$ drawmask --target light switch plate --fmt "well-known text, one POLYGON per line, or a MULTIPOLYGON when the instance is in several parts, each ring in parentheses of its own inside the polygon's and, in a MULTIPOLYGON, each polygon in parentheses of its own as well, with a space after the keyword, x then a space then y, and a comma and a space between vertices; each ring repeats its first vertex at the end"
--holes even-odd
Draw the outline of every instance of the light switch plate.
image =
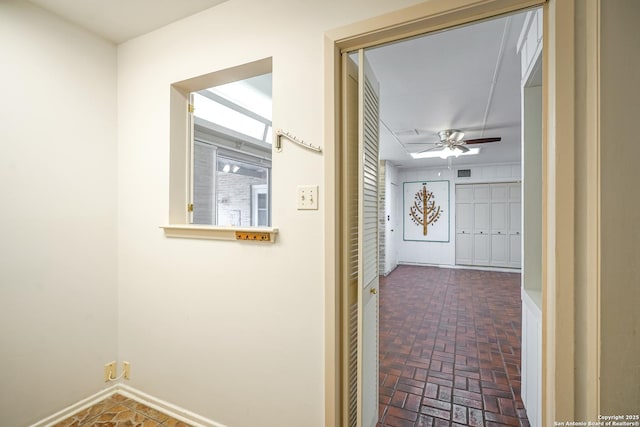
POLYGON ((297 187, 297 210, 318 210, 318 185, 302 185, 297 187))

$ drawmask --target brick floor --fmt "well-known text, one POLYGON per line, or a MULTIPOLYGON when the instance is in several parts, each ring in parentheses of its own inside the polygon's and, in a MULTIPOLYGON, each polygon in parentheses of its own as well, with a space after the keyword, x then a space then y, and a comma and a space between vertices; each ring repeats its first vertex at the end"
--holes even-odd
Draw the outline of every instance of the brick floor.
POLYGON ((521 306, 520 297, 520 274, 430 267, 400 266, 385 278, 380 279, 380 360, 379 427, 390 426, 483 426, 488 425, 529 426, 520 395, 521 306))

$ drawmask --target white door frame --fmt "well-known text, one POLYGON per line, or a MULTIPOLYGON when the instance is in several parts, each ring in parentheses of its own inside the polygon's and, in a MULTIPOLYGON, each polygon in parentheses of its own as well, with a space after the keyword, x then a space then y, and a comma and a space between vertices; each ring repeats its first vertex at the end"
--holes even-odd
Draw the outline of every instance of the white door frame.
POLYGON ((576 129, 590 131, 600 120, 598 105, 599 97, 597 72, 585 75, 586 89, 576 87, 576 59, 585 63, 588 69, 599 70, 599 34, 597 29, 600 6, 599 1, 581 3, 574 0, 433 0, 331 31, 325 34, 325 174, 326 201, 325 206, 325 426, 339 426, 343 409, 341 385, 341 308, 340 292, 343 255, 340 251, 344 231, 341 227, 341 120, 340 53, 455 26, 530 7, 543 5, 544 21, 543 71, 544 75, 543 125, 544 129, 543 148, 543 326, 542 387, 543 425, 553 425, 554 420, 597 419, 599 403, 599 276, 590 277, 585 284, 589 297, 584 301, 574 301, 575 277, 590 272, 599 265, 599 237, 587 241, 576 239, 574 207, 577 203, 586 208, 586 226, 598 231, 599 193, 599 136, 596 131, 580 142, 575 140, 576 129), (593 310, 595 321, 582 326, 581 334, 576 334, 574 315, 576 310, 593 310), (595 356, 586 360, 576 359, 575 348, 592 348, 595 356), (594 173, 583 181, 575 181, 576 167, 593 169, 594 173), (577 30, 576 24, 596 23, 596 32, 585 34, 577 30), (576 97, 587 104, 586 112, 577 118, 576 97), (585 196, 581 194, 584 187, 598 190, 585 196), (589 386, 577 396, 576 384, 589 386), (582 45, 577 50, 575 37, 578 32, 582 45), (575 157, 575 147, 578 143, 582 156, 575 157))

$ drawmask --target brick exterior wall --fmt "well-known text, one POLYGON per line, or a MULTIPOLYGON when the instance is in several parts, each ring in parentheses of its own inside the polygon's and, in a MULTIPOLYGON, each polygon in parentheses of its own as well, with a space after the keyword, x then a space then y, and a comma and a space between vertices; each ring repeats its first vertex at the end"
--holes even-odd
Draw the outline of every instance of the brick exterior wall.
POLYGON ((217 181, 218 193, 217 197, 218 205, 218 225, 228 226, 226 225, 246 227, 255 226, 251 222, 251 210, 252 206, 251 193, 251 185, 267 184, 267 180, 263 178, 259 178, 238 174, 219 172, 217 176, 217 181))

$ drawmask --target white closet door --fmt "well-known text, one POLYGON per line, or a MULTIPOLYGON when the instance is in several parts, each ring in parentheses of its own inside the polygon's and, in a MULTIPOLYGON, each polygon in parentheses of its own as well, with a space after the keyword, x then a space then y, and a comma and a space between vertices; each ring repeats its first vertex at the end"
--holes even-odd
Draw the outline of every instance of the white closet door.
POLYGON ((508 206, 509 214, 509 231, 513 233, 519 233, 521 230, 521 202, 509 202, 509 208, 508 206))
POLYGON ((466 185, 460 184, 456 186, 456 203, 463 202, 474 202, 474 186, 468 184, 466 185))
POLYGON ((473 264, 473 260, 474 236, 472 233, 456 233, 456 264, 469 265, 473 264))
POLYGON ((508 224, 509 220, 507 216, 508 204, 507 202, 491 202, 491 228, 492 234, 506 234, 508 230, 508 224))
POLYGON ((502 201, 507 201, 509 198, 509 184, 505 184, 499 183, 501 184, 490 184, 491 202, 502 201))
POLYGON ((483 266, 508 267, 519 268, 521 263, 520 259, 521 255, 521 188, 519 183, 497 183, 493 184, 461 184, 456 186, 456 263, 483 266))
POLYGON ((461 233, 472 234, 474 227, 474 204, 472 203, 462 202, 464 203, 456 203, 456 232, 461 233))
POLYGON ((490 203, 486 202, 479 203, 474 203, 474 232, 484 234, 489 234, 490 228, 490 203))
POLYGON ((359 234, 358 238, 359 258, 358 290, 359 294, 359 326, 358 358, 359 362, 358 383, 358 427, 375 427, 378 420, 378 302, 377 296, 379 279, 378 262, 378 173, 379 157, 378 153, 379 137, 379 86, 361 48, 359 52, 359 174, 359 234))
POLYGON ((522 218, 521 197, 521 187, 520 183, 513 183, 509 185, 509 204, 508 208, 509 212, 509 267, 517 268, 521 268, 521 254, 522 250, 521 227, 522 218))
POLYGON ((455 222, 456 228, 456 264, 469 265, 473 264, 473 254, 474 240, 473 236, 474 224, 474 185, 456 185, 456 218, 455 222))
POLYGON ((474 187, 474 196, 487 201, 483 201, 474 203, 474 260, 473 264, 478 265, 489 265, 490 261, 491 246, 490 233, 490 220, 489 185, 479 185, 474 187))
POLYGON ((501 267, 505 267, 509 265, 509 251, 508 253, 509 242, 508 235, 504 234, 491 234, 491 266, 501 267))
POLYGON ((474 257, 473 264, 476 265, 482 265, 486 266, 490 264, 491 248, 491 242, 490 235, 487 233, 482 234, 477 232, 474 236, 474 246, 473 253, 474 257))
MULTIPOLYGON (((492 197, 491 210, 491 266, 505 267, 509 264, 508 242, 508 227, 507 206, 508 202, 504 201, 494 202, 492 197)), ((507 198, 507 185, 496 186, 492 185, 492 196, 495 195, 498 200, 507 198)))
POLYGON ((521 183, 509 183, 509 200, 512 201, 521 201, 521 183))
POLYGON ((521 236, 518 232, 517 234, 509 234, 509 267, 516 268, 521 268, 521 245, 522 243, 521 236))
POLYGON ((474 191, 474 201, 476 202, 487 201, 487 202, 491 199, 490 194, 490 185, 488 184, 475 184, 477 185, 473 185, 474 191))

